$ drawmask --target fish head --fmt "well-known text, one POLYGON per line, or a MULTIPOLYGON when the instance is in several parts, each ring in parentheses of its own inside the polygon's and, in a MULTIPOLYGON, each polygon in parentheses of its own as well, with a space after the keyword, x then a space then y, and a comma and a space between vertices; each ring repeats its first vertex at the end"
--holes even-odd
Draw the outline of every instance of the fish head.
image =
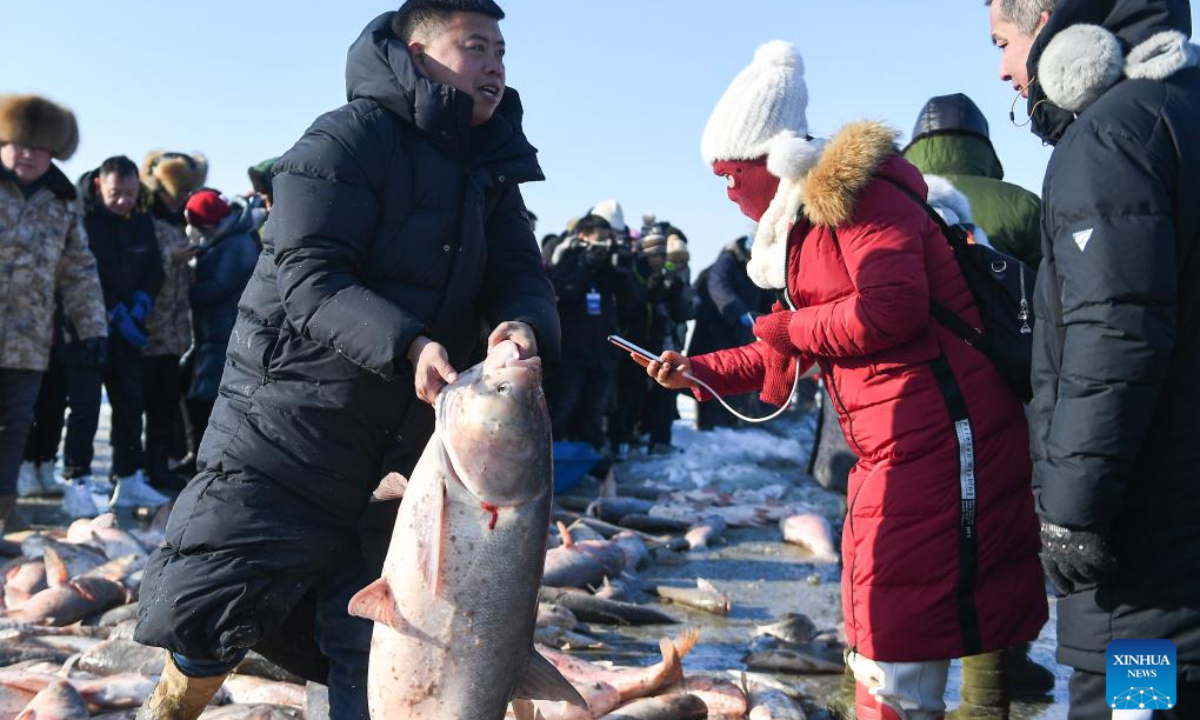
POLYGON ((438 433, 455 475, 467 490, 482 502, 498 507, 513 507, 534 500, 552 481, 552 461, 550 421, 543 389, 540 359, 522 360, 508 357, 498 358, 494 352, 486 361, 461 374, 456 382, 443 388, 437 402, 438 433))

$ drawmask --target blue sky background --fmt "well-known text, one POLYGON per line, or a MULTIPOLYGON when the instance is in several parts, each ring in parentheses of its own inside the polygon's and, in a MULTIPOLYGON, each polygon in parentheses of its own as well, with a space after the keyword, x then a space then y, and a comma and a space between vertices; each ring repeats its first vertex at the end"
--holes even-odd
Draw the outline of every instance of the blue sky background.
MULTIPOLYGON (((955 92, 969 93, 989 118, 994 142, 1011 181, 1039 192, 1049 150, 1026 129, 1013 128, 1007 116, 1014 93, 997 78, 999 52, 991 46, 983 0, 848 0, 839 4, 806 0, 500 0, 509 17, 500 25, 508 41, 508 80, 525 101, 527 135, 538 148, 548 182, 524 186, 528 206, 541 218, 539 234, 555 230, 605 197, 619 198, 629 222, 638 228, 642 213, 653 212, 683 228, 691 240, 694 266, 706 266, 726 242, 750 228, 699 157, 699 137, 713 105, 759 44, 773 38, 794 42, 804 56, 810 93, 809 123, 812 133, 826 136, 848 121, 863 118, 884 120, 907 134, 927 97, 955 92)), ((44 0, 11 4, 4 12, 5 40, 0 45, 0 92, 39 92, 76 110, 83 136, 79 152, 64 168, 72 178, 117 153, 138 161, 153 148, 205 152, 211 161, 210 184, 226 192, 248 191, 247 166, 288 149, 316 116, 343 103, 345 49, 376 14, 397 7, 399 1, 187 2, 132 0, 103 4, 44 0)))

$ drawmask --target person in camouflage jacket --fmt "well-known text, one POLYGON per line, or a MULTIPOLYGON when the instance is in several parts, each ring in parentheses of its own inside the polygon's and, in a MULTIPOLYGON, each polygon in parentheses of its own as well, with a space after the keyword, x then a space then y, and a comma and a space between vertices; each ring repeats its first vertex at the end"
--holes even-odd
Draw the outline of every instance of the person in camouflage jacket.
POLYGON ((0 96, 0 296, 5 300, 0 306, 0 526, 14 507, 16 479, 42 376, 49 363, 56 292, 60 295, 66 317, 70 320, 82 353, 96 359, 104 354, 107 322, 95 260, 89 249, 73 185, 50 159, 69 159, 78 143, 78 129, 73 113, 37 95, 0 96))
POLYGON ((145 466, 151 484, 160 489, 178 491, 191 473, 173 474, 169 468, 172 447, 184 447, 181 395, 184 384, 179 361, 191 345, 192 333, 189 292, 195 274, 189 262, 197 252, 185 235, 184 204, 191 193, 203 186, 207 175, 207 159, 200 153, 165 152, 156 150, 148 153, 142 163, 141 176, 145 189, 143 201, 149 204, 165 272, 164 283, 145 322, 149 343, 142 350, 143 367, 142 378, 145 406, 146 450, 145 466))

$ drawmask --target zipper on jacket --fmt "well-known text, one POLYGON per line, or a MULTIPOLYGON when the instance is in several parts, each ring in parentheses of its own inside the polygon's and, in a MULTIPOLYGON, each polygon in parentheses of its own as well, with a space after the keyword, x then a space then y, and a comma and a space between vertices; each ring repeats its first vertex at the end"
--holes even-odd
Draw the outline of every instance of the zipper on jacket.
POLYGON ((1024 274, 1024 265, 1018 265, 1021 298, 1020 303, 1020 310, 1018 314, 1018 318, 1022 323, 1020 331, 1023 336, 1029 334, 1033 331, 1028 323, 1029 315, 1029 304, 1026 295, 1026 286, 1024 274))

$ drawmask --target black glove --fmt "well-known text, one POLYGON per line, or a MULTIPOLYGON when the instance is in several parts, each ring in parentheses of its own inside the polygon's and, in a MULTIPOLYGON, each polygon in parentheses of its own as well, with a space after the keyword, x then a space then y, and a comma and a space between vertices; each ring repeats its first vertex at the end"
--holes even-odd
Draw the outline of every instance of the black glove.
POLYGON ((1076 586, 1093 586, 1103 584, 1113 579, 1117 571, 1117 561, 1111 552, 1106 537, 1100 534, 1088 531, 1070 530, 1050 523, 1043 520, 1041 526, 1042 549, 1040 555, 1041 561, 1059 596, 1064 596, 1075 591, 1076 586))
POLYGON ((80 341, 76 345, 75 356, 77 365, 84 368, 97 369, 103 368, 107 360, 108 339, 104 337, 96 337, 80 341))

